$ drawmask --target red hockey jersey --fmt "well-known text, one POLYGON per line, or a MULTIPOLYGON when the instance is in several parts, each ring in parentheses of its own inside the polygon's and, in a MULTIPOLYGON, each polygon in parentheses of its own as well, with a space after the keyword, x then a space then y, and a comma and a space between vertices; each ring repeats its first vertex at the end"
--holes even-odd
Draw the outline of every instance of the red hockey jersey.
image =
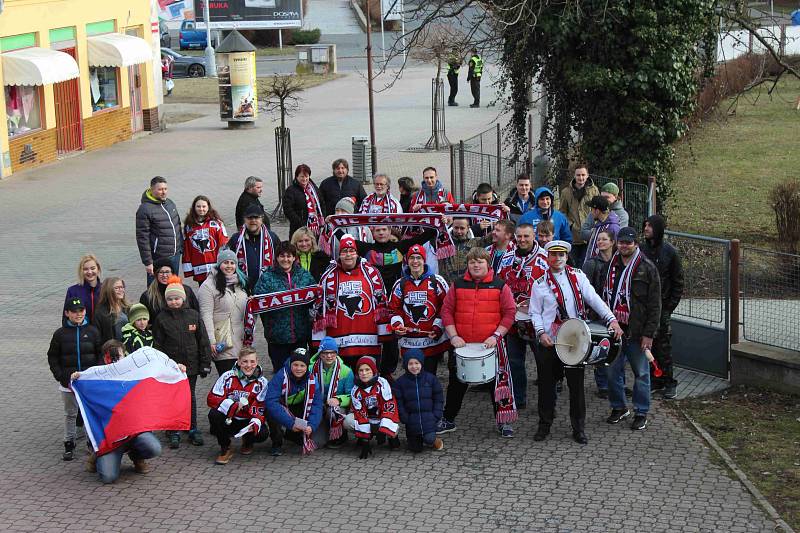
POLYGON ((378 425, 378 431, 391 437, 395 437, 399 428, 399 416, 396 402, 390 384, 382 377, 378 377, 373 385, 365 387, 356 384, 353 388, 351 394, 351 406, 355 421, 355 434, 356 438, 370 439, 371 435, 371 424, 378 425))
POLYGON ((216 264, 218 254, 227 242, 228 236, 222 221, 208 219, 201 224, 193 226, 184 226, 183 267, 184 277, 193 277, 196 282, 201 283, 205 280, 208 274, 216 264))
POLYGON ((395 284, 390 295, 389 307, 391 314, 390 324, 394 326, 400 324, 408 328, 422 330, 410 332, 403 336, 398 336, 398 346, 403 350, 414 348, 421 349, 426 357, 439 356, 450 348, 449 338, 444 331, 440 312, 449 287, 446 281, 440 276, 431 274, 426 265, 426 271, 420 278, 415 280, 404 269, 404 274, 395 284), (433 339, 428 336, 428 331, 436 331, 440 334, 433 339))
POLYGON ((219 411, 228 417, 243 420, 257 419, 263 424, 265 420, 265 399, 268 385, 268 381, 263 375, 259 367, 250 379, 245 378, 241 372, 235 367, 220 376, 208 394, 207 399, 208 406, 219 411), (239 402, 242 397, 247 398, 248 404, 242 408, 239 402))

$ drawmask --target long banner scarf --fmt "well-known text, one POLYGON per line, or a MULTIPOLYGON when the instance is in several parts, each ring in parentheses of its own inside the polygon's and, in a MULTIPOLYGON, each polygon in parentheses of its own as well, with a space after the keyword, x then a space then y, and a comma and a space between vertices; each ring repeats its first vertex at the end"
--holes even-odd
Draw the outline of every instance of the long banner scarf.
POLYGON ((643 258, 639 248, 637 247, 633 256, 622 272, 620 281, 615 291, 617 269, 617 265, 621 258, 619 252, 615 252, 610 262, 604 288, 603 298, 611 309, 619 323, 628 325, 630 316, 630 296, 631 280, 643 258))
MULTIPOLYGON (((548 286, 555 296, 559 312, 551 327, 551 335, 555 336, 561 323, 569 318, 563 293, 561 288, 554 276, 552 270, 548 269, 546 273, 548 286)), ((572 267, 567 266, 565 270, 576 308, 579 318, 585 319, 585 309, 576 274, 572 267)))
POLYGON ((419 212, 436 213, 444 214, 451 217, 458 218, 483 219, 488 219, 494 222, 507 218, 505 211, 499 205, 481 204, 423 204, 419 212))
POLYGON ((320 207, 320 202, 316 190, 310 180, 304 189, 304 191, 308 215, 306 227, 318 238, 324 217, 320 207))
MULTIPOLYGON (((273 264, 274 252, 274 246, 270 234, 265 225, 262 225, 260 231, 259 255, 260 259, 261 271, 262 272, 273 264)), ((244 224, 240 233, 236 251, 237 259, 240 269, 248 277, 247 251, 244 239, 246 238, 246 226, 244 224)))
POLYGON ((597 248, 596 240, 598 235, 603 231, 611 227, 611 222, 609 218, 608 218, 599 225, 597 225, 593 228, 587 248, 587 254, 584 263, 589 259, 597 256, 599 252, 597 248))
POLYGON ((518 414, 513 393, 513 384, 510 371, 510 363, 506 352, 505 339, 501 338, 497 343, 498 370, 495 379, 495 392, 494 399, 497 407, 496 414, 496 423, 501 424, 514 423, 517 419, 518 414))
MULTIPOLYGON (((321 276, 320 283, 322 290, 322 296, 317 306, 321 302, 321 309, 317 310, 313 326, 313 332, 323 331, 327 328, 338 328, 337 314, 338 308, 337 301, 339 286, 339 275, 340 269, 339 262, 334 262, 321 276)), ((363 279, 370 285, 375 313, 373 317, 376 323, 385 323, 389 317, 389 312, 387 308, 387 298, 382 278, 379 271, 361 258, 356 268, 359 268, 363 279)))
POLYGON ((395 213, 393 214, 348 214, 334 215, 328 218, 327 230, 323 232, 320 241, 320 248, 330 255, 332 246, 333 232, 340 228, 351 227, 400 226, 408 226, 434 229, 438 232, 437 243, 437 259, 443 259, 455 255, 455 246, 441 218, 430 214, 420 213, 395 213))
MULTIPOLYGON (((331 381, 329 390, 325 398, 325 405, 329 411, 329 439, 334 440, 340 438, 343 433, 343 426, 344 416, 339 407, 340 406, 332 406, 328 405, 328 400, 335 397, 339 379, 339 373, 341 368, 340 359, 337 355, 334 361, 333 365, 331 381)), ((312 371, 324 390, 324 363, 319 355, 312 371)))
POLYGON ((255 295, 248 298, 246 306, 245 315, 244 338, 243 343, 246 347, 252 345, 253 341, 255 325, 255 315, 257 314, 279 310, 295 306, 304 305, 313 303, 322 296, 322 288, 318 285, 314 285, 308 287, 293 289, 260 295, 255 295))
POLYGON ((362 213, 370 214, 375 213, 398 213, 402 212, 399 201, 388 192, 382 199, 378 199, 376 193, 372 193, 365 197, 359 210, 362 213), (378 210, 372 211, 376 207, 381 208, 378 210))
MULTIPOLYGON (((310 414, 316 389, 316 380, 313 372, 308 372, 307 378, 302 419, 307 422, 310 414)), ((284 407, 289 414, 293 416, 289 408, 288 398, 289 394, 289 372, 284 371, 284 377, 281 390, 284 401, 284 407)), ((308 455, 316 449, 316 445, 311 437, 307 435, 304 430, 303 435, 303 444, 302 455, 308 455)))

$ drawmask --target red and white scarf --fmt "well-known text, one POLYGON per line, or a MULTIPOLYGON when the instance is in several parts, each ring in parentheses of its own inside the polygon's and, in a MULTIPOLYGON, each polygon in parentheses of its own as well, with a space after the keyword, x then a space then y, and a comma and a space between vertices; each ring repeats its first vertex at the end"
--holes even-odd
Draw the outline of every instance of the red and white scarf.
POLYGON ((499 205, 479 204, 423 204, 419 212, 436 213, 444 214, 451 217, 458 218, 481 219, 487 219, 493 222, 507 218, 505 211, 499 205))
MULTIPOLYGON (((344 415, 338 406, 332 406, 328 405, 328 400, 335 397, 338 386, 339 376, 341 368, 341 359, 337 356, 334 360, 331 377, 331 381, 328 392, 325 396, 324 402, 329 412, 329 440, 334 440, 340 438, 343 433, 343 429, 344 415)), ((312 370, 312 371, 320 385, 324 388, 324 363, 319 355, 312 370)))
POLYGON ((499 261, 495 261, 496 248, 494 243, 485 248, 490 256, 490 265, 496 273, 498 273, 512 264, 516 256, 516 243, 512 240, 507 243, 507 247, 502 253, 499 261))
POLYGON ((495 392, 494 399, 496 406, 496 423, 501 424, 514 423, 517 419, 518 413, 514 399, 513 388, 513 383, 511 378, 510 363, 506 352, 505 339, 503 338, 498 340, 496 347, 498 360, 498 368, 495 379, 495 392))
MULTIPOLYGON (((323 331, 327 328, 338 328, 338 322, 337 318, 338 310, 339 274, 342 270, 338 260, 330 266, 322 275, 320 279, 320 284, 322 288, 322 296, 318 301, 315 311, 315 318, 313 328, 314 332, 323 331)), ((360 257, 355 268, 360 270, 362 281, 370 286, 371 290, 374 315, 369 318, 376 323, 387 323, 389 316, 386 293, 380 272, 360 257)))
POLYGON ((455 246, 441 218, 430 214, 420 213, 391 213, 389 214, 342 214, 329 217, 327 227, 320 240, 320 248, 326 253, 330 255, 332 246, 333 233, 336 229, 348 227, 401 226, 409 226, 434 229, 438 231, 437 244, 437 258, 442 259, 450 257, 455 254, 455 246))
POLYGON ((308 215, 306 225, 311 232, 318 238, 320 233, 321 228, 324 217, 320 206, 320 202, 315 188, 312 182, 309 179, 309 183, 305 186, 304 191, 308 215))
POLYGON ((631 281, 639 266, 643 259, 640 249, 637 247, 631 259, 624 268, 621 274, 621 278, 618 284, 616 282, 617 266, 623 262, 618 251, 613 255, 610 262, 603 292, 603 297, 620 324, 628 324, 630 316, 630 297, 631 281))
POLYGON ((249 297, 247 301, 245 313, 244 338, 243 343, 246 347, 252 345, 254 339, 255 319, 255 315, 267 312, 275 311, 295 306, 311 304, 317 301, 322 295, 322 288, 318 285, 315 285, 297 289, 293 289, 249 297))
MULTIPOLYGON (((313 372, 308 372, 306 385, 302 420, 307 422, 310 415, 316 389, 316 380, 313 372)), ((288 406, 289 390, 289 371, 285 369, 281 392, 284 402, 284 407, 289 414, 293 416, 288 406)), ((310 436, 303 432, 303 444, 302 455, 308 455, 316 449, 316 445, 310 436)))
MULTIPOLYGON (((546 273, 546 278, 548 286, 555 296, 558 308, 558 312, 552 326, 551 335, 555 336, 562 322, 571 317, 569 317, 563 292, 552 271, 549 268, 546 273)), ((578 318, 585 319, 586 313, 577 277, 573 268, 569 266, 565 266, 565 271, 573 297, 578 318)))
POLYGON ((609 216, 606 220, 597 225, 593 228, 587 248, 587 254, 585 260, 595 257, 599 254, 599 250, 597 248, 597 236, 603 231, 610 228, 612 224, 609 216))
MULTIPOLYGON (((448 202, 449 192, 437 182, 438 186, 435 191, 436 196, 434 204, 444 204, 448 202)), ((412 200, 410 205, 432 205, 426 202, 425 193, 424 188, 420 188, 420 190, 412 196, 412 200)))
POLYGON ((534 247, 527 255, 523 256, 515 255, 512 261, 504 268, 500 270, 498 274, 506 283, 512 291, 515 297, 515 302, 520 303, 529 299, 532 283, 548 269, 545 261, 543 268, 538 244, 534 243, 534 247))
POLYGON ((363 214, 379 213, 401 213, 402 209, 398 200, 389 193, 385 194, 382 198, 378 198, 377 193, 373 192, 365 197, 360 206, 359 212, 363 214))
MULTIPOLYGON (((259 250, 261 273, 273 264, 274 254, 274 245, 270 233, 264 224, 262 224, 259 235, 260 239, 259 250)), ((239 267, 246 277, 248 276, 247 255, 245 240, 247 233, 246 225, 244 225, 239 235, 236 252, 239 267)))

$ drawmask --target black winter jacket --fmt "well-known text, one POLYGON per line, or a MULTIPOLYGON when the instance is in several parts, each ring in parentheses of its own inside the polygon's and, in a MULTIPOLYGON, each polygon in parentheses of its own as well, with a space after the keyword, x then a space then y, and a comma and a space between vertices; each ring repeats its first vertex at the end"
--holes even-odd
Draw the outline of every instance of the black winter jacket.
POLYGON ((187 369, 186 374, 190 376, 209 373, 211 365, 211 353, 209 340, 206 330, 198 312, 193 309, 182 308, 177 310, 166 308, 155 319, 152 330, 155 348, 163 352, 177 363, 185 365, 187 369))
MULTIPOLYGON (((251 235, 246 230, 243 237, 247 260, 247 283, 246 290, 249 295, 253 294, 253 289, 259 278, 262 272, 261 268, 260 249, 260 234, 255 236, 251 235)), ((239 245, 241 233, 231 237, 228 241, 226 246, 231 250, 236 252, 239 245)), ((269 229, 269 225, 265 224, 262 227, 262 231, 266 228, 270 235, 273 243, 273 248, 276 248, 281 242, 280 237, 269 229)), ((274 257, 273 262, 278 258, 274 257)))
POLYGON ((182 251, 183 239, 180 217, 175 203, 168 198, 163 202, 153 199, 149 194, 149 188, 142 195, 140 205, 136 213, 136 238, 141 260, 145 266, 153 264, 156 260, 176 255, 182 251))
MULTIPOLYGON (((634 339, 639 339, 644 336, 653 338, 660 324, 661 302, 661 287, 658 272, 654 264, 644 256, 632 278, 630 312, 630 318, 627 326, 621 324, 627 338, 634 339)), ((617 282, 619 284, 624 267, 621 263, 621 257, 605 266, 603 279, 605 280, 609 268, 617 268, 617 282)))
POLYGON ((101 344, 113 339, 122 341, 122 337, 121 328, 128 322, 120 323, 125 317, 125 310, 121 314, 113 314, 106 303, 98 305, 91 323, 99 330, 101 340, 101 344))
MULTIPOLYGON (((153 324, 157 315, 166 308, 166 303, 164 303, 163 307, 157 307, 148 299, 148 292, 146 289, 140 296, 139 304, 140 303, 146 306, 149 312, 149 324, 153 324)), ((187 285, 183 285, 186 296, 184 300, 184 306, 193 309, 199 313, 200 309, 199 302, 192 288, 187 285)), ((167 286, 159 283, 159 289, 163 297, 167 286)))
POLYGON ((71 373, 81 371, 102 363, 100 332, 85 319, 82 325, 76 326, 68 322, 66 326, 60 328, 54 332, 47 355, 49 366, 54 378, 64 387, 69 387, 71 373))
POLYGON ((361 182, 348 175, 344 179, 341 186, 335 176, 331 176, 322 181, 319 187, 320 197, 322 203, 324 207, 323 212, 325 216, 334 214, 336 204, 344 197, 352 197, 356 198, 355 210, 357 213, 361 203, 366 196, 366 193, 361 182))
POLYGON ((652 215, 645 220, 653 230, 653 239, 646 239, 641 245, 641 251, 656 265, 661 281, 662 313, 672 313, 678 305, 682 297, 684 286, 684 275, 681 258, 676 249, 669 243, 664 241, 665 221, 660 215, 652 215))
MULTIPOLYGON (((243 191, 238 199, 235 211, 235 220, 237 229, 240 230, 244 222, 244 212, 248 206, 254 204, 259 206, 263 212, 264 210, 258 196, 252 194, 246 191, 243 191)), ((267 218, 265 215, 264 219, 266 222, 267 218)))
MULTIPOLYGON (((304 189, 294 179, 292 183, 286 190, 283 197, 283 211, 290 223, 289 240, 293 236, 294 232, 299 228, 307 225, 308 213, 304 189)), ((310 181, 311 186, 316 190, 320 203, 320 209, 323 214, 326 213, 325 206, 318 187, 313 181, 310 181)))
MULTIPOLYGON (((318 251, 312 253, 311 256, 310 267, 309 271, 316 282, 319 282, 322 275, 330 265, 331 261, 331 257, 319 249, 318 251)), ((298 261, 302 266, 303 264, 298 257, 298 261)))

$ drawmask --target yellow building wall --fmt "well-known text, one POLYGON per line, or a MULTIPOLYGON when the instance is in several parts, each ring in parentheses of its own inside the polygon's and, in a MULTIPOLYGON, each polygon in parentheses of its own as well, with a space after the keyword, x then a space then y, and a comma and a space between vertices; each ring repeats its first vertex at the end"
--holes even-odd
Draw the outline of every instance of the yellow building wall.
MULTIPOLYGON (((140 37, 146 40, 151 47, 158 47, 157 34, 155 40, 151 31, 151 0, 6 0, 4 10, 0 17, 0 37, 32 33, 36 33, 37 47, 50 48, 50 29, 75 27, 77 60, 81 74, 79 81, 82 118, 87 119, 93 116, 90 92, 86 24, 114 20, 116 32, 125 33, 125 29, 136 28, 140 37)), ((140 65, 142 76, 141 93, 143 110, 155 107, 159 104, 156 93, 162 87, 154 87, 153 61, 149 61, 140 65)), ((43 90, 43 116, 46 130, 53 129, 56 125, 53 85, 44 85, 43 90)), ((119 83, 118 88, 121 107, 130 109, 130 89, 127 68, 119 68, 119 83)), ((2 120, 0 124, 0 149, 2 154, 9 154, 9 142, 6 121, 2 120)), ((5 95, 0 91, 0 112, 5 113, 5 95)), ((0 161, 4 176, 10 174, 10 169, 6 167, 7 161, 0 161)), ((0 84, 4 84, 2 73, 0 68, 0 84)))

